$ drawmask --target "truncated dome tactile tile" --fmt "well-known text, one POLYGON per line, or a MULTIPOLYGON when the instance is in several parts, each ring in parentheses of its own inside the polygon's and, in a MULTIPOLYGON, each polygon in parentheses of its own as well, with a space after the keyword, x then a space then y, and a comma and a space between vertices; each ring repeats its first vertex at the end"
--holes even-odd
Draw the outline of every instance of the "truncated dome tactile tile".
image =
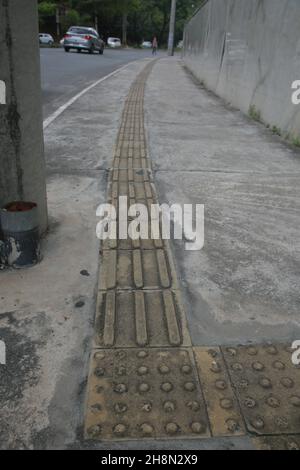
POLYGON ((243 414, 249 432, 259 435, 272 435, 295 434, 300 433, 300 367, 292 365, 292 351, 288 346, 280 345, 268 345, 266 346, 242 346, 222 349, 228 368, 243 414))
POLYGON ((252 438, 252 442, 257 450, 286 450, 284 451, 300 450, 300 435, 296 436, 292 435, 286 436, 272 436, 260 437, 252 438))
POLYGON ((194 353, 204 396, 207 408, 213 436, 236 436, 245 435, 245 429, 243 420, 238 403, 231 385, 224 360, 221 353, 220 348, 208 348, 198 347, 194 349, 194 353))
POLYGON ((191 351, 183 349, 143 349, 119 350, 95 350, 92 357, 88 389, 88 398, 85 427, 85 439, 98 440, 170 438, 199 438, 210 437, 207 415, 191 351))

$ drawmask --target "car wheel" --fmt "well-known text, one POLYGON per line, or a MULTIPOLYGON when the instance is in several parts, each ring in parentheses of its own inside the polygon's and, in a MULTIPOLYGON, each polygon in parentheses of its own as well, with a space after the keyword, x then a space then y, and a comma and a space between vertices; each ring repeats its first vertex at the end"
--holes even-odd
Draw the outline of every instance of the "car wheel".
POLYGON ((70 50, 67 46, 65 49, 65 53, 66 51, 68 53, 70 50))
POLYGON ((52 41, 49 41, 48 44, 50 47, 54 44, 53 43, 52 41))

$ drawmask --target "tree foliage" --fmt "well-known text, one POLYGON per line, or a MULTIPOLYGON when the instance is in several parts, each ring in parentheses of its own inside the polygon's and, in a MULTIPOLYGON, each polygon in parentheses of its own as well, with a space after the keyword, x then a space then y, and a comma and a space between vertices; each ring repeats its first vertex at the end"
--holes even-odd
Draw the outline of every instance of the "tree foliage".
POLYGON ((38 8, 40 17, 44 18, 46 17, 50 17, 54 15, 56 11, 56 5, 50 1, 41 1, 39 4, 38 8))
MULTIPOLYGON (((44 31, 47 27, 49 32, 55 33, 56 29, 55 22, 56 8, 59 8, 61 16, 62 34, 66 31, 71 24, 80 23, 80 25, 93 26, 97 25, 100 33, 106 38, 110 36, 122 37, 123 41, 128 39, 128 44, 139 44, 144 40, 151 40, 154 35, 156 35, 161 45, 167 44, 170 15, 171 0, 51 0, 43 1, 39 0, 40 26, 44 31)), ((176 42, 182 39, 184 24, 188 18, 204 0, 177 0, 176 42)))

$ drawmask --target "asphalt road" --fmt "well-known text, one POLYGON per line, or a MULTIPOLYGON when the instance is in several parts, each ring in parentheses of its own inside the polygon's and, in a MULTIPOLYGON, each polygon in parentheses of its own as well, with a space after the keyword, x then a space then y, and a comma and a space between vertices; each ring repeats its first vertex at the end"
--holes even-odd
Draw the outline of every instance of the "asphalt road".
POLYGON ((126 50, 116 50, 106 49, 103 56, 98 54, 90 55, 87 53, 78 54, 75 50, 67 53, 62 49, 51 49, 45 48, 41 50, 41 63, 42 85, 43 103, 44 119, 48 117, 71 98, 97 80, 109 74, 118 68, 132 61, 138 60, 147 57, 151 57, 151 51, 130 49, 126 50))

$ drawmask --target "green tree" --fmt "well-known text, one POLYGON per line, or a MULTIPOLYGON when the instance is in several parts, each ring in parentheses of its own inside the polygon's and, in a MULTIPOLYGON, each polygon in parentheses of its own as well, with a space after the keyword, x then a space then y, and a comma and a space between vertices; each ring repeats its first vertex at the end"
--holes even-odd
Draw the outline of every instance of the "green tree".
POLYGON ((67 10, 64 16, 62 17, 61 22, 62 27, 64 31, 68 30, 71 26, 79 24, 81 19, 79 14, 76 10, 72 9, 68 9, 70 10, 67 10))
POLYGON ((40 16, 45 17, 53 16, 55 14, 56 8, 56 4, 49 1, 42 1, 38 6, 39 14, 40 16))
POLYGON ((54 16, 56 11, 56 6, 53 2, 49 1, 41 1, 38 6, 40 28, 43 28, 47 23, 49 19, 50 18, 54 16))
POLYGON ((73 4, 77 5, 78 10, 82 12, 84 11, 89 13, 94 20, 94 23, 97 28, 99 16, 100 17, 106 16, 104 17, 111 19, 116 17, 120 17, 122 21, 122 34, 123 44, 126 45, 127 43, 128 17, 131 13, 139 8, 141 0, 74 0, 73 4))
POLYGON ((129 15, 133 13, 135 11, 137 11, 140 6, 140 0, 112 0, 116 9, 117 13, 119 11, 122 16, 122 39, 123 45, 127 46, 128 19, 129 15))
MULTIPOLYGON (((144 40, 149 40, 156 34, 161 45, 167 44, 170 15, 171 0, 46 0, 39 0, 40 23, 43 28, 47 27, 51 33, 56 30, 56 8, 58 8, 60 13, 63 30, 64 31, 72 24, 80 23, 81 25, 92 26, 96 27, 100 33, 105 35, 122 37, 123 44, 139 44, 144 40)), ((177 0, 176 42, 182 39, 185 22, 193 12, 204 0, 177 0)))

